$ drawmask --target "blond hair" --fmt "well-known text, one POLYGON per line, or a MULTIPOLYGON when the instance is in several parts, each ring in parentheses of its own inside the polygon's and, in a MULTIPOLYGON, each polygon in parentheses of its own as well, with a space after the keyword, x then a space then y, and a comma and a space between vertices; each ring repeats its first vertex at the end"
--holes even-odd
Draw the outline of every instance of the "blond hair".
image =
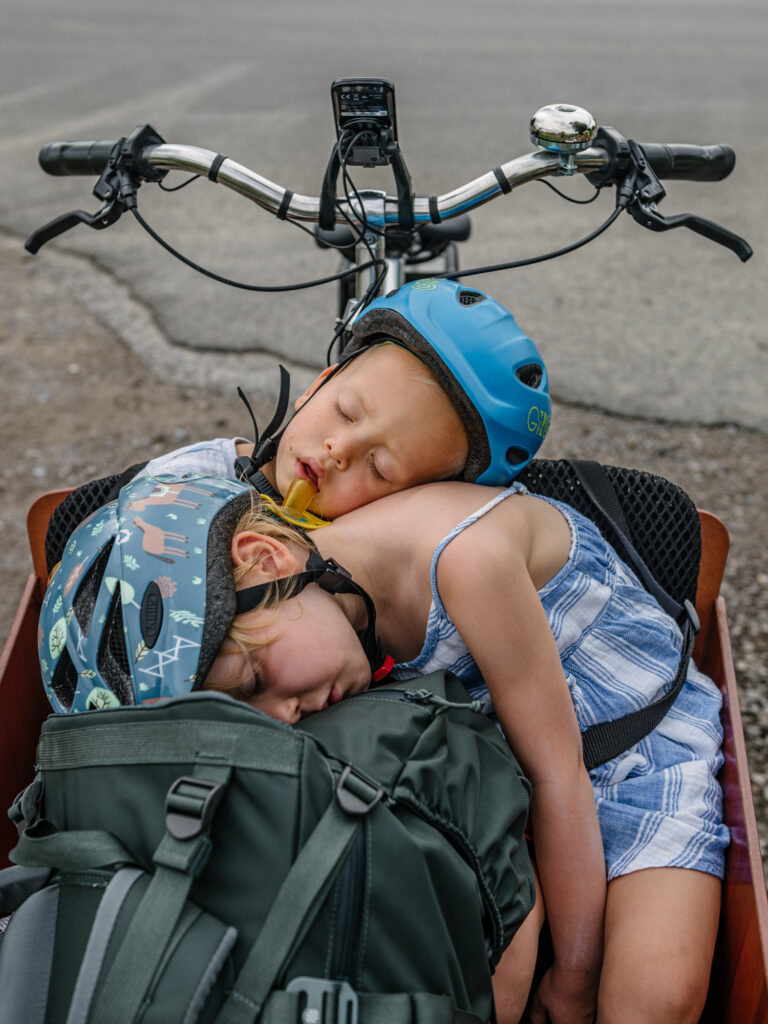
MULTIPOLYGON (((243 623, 244 616, 256 611, 262 612, 274 609, 283 601, 293 596, 296 591, 284 582, 278 586, 276 577, 273 585, 268 585, 258 603, 248 611, 235 616, 227 633, 227 639, 232 640, 245 658, 250 652, 269 645, 277 639, 279 634, 268 630, 269 618, 257 631, 243 623)), ((289 524, 270 511, 255 490, 251 496, 250 506, 241 516, 233 532, 233 537, 240 533, 252 531, 280 541, 285 544, 298 545, 309 552, 314 546, 305 533, 289 524)), ((243 700, 264 691, 266 687, 254 679, 252 688, 246 693, 240 679, 218 679, 215 683, 203 682, 202 687, 230 692, 243 700)), ((254 560, 232 566, 235 588, 258 562, 254 560)))

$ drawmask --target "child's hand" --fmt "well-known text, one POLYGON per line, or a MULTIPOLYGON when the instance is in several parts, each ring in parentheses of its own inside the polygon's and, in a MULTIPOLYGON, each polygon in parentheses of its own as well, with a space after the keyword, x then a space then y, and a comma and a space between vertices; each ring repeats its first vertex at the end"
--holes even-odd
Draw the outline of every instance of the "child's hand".
POLYGON ((528 1020, 530 1024, 593 1024, 595 1019, 599 978, 586 972, 565 971, 560 969, 555 965, 544 975, 535 995, 528 1020))

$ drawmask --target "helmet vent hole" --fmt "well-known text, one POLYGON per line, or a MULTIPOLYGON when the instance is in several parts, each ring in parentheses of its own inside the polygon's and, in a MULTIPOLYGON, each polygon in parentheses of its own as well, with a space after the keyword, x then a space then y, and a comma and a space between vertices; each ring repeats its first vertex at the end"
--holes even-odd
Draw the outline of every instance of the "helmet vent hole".
POLYGON ((84 635, 88 636, 97 599, 107 563, 114 544, 113 538, 99 554, 97 558, 88 570, 80 583, 77 593, 73 601, 73 610, 79 626, 84 635))
POLYGON ((117 586, 108 614, 101 640, 97 660, 98 671, 121 705, 135 705, 135 699, 126 648, 119 586, 117 586))
POLYGON ((68 712, 71 708, 73 703, 78 681, 78 674, 71 660, 66 648, 62 651, 52 676, 50 686, 52 691, 60 703, 68 712))
POLYGON ((537 389, 541 384, 544 376, 543 369, 539 364, 528 364, 516 370, 516 377, 524 385, 533 389, 537 389))
POLYGON ((529 452, 522 448, 513 446, 507 449, 506 458, 511 465, 516 466, 526 462, 529 458, 529 452))
POLYGON ((458 301, 464 306, 471 306, 483 301, 488 297, 483 294, 473 291, 463 290, 458 293, 458 301))

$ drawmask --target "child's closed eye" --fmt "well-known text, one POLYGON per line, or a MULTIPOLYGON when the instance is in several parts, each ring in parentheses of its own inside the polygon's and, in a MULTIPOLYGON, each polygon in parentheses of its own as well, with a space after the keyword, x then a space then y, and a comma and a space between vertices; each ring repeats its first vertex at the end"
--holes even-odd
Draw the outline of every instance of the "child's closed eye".
POLYGON ((342 407, 338 400, 335 403, 335 409, 340 418, 347 422, 354 422, 354 417, 347 411, 342 407))
POLYGON ((368 457, 368 465, 370 470, 376 479, 385 483, 386 479, 380 471, 376 463, 374 454, 370 453, 368 457))

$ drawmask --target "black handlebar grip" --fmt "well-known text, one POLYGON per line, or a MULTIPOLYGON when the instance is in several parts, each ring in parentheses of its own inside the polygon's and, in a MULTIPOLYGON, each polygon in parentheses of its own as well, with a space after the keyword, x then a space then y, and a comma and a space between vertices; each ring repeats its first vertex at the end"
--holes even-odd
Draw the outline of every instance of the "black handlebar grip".
POLYGON ((703 182, 708 181, 720 181, 729 175, 735 164, 735 153, 731 147, 723 145, 700 146, 685 144, 673 144, 639 143, 640 147, 649 163, 659 179, 683 179, 703 182))
POLYGON ((50 142, 41 149, 39 155, 39 164, 45 172, 54 176, 77 175, 100 175, 108 161, 117 140, 104 140, 102 141, 50 142))

